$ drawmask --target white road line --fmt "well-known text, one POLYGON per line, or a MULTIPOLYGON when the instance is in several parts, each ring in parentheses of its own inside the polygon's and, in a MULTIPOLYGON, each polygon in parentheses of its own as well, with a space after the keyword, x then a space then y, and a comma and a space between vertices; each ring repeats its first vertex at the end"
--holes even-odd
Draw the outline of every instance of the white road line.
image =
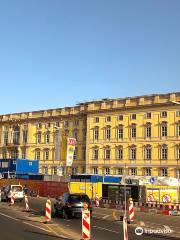
POLYGON ((53 232, 51 231, 38 226, 31 224, 27 222, 21 222, 23 223, 30 226, 34 227, 47 232, 53 232))
POLYGON ((5 214, 1 213, 0 214, 1 215, 8 218, 12 219, 16 221, 17 221, 19 220, 15 218, 5 214))
POLYGON ((105 219, 109 217, 111 215, 106 215, 101 218, 104 219, 105 219))
POLYGON ((97 226, 91 226, 93 227, 101 230, 105 230, 111 232, 118 234, 119 234, 119 232, 109 229, 97 226))

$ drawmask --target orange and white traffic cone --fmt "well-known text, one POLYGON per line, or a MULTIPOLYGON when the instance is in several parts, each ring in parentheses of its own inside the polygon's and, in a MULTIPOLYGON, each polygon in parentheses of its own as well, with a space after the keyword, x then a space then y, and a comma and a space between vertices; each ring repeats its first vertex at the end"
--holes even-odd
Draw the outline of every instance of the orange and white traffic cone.
POLYGON ((134 222, 134 207, 133 202, 131 197, 129 200, 129 217, 130 223, 134 222))
POLYGON ((30 210, 29 205, 29 203, 27 195, 26 194, 24 198, 25 200, 25 205, 26 211, 29 211, 30 210))
POLYGON ((10 192, 10 204, 8 205, 13 206, 14 205, 15 199, 14 194, 11 190, 10 192))
POLYGON ((99 196, 97 192, 95 197, 96 207, 99 207, 99 196))
POLYGON ((45 217, 45 223, 50 223, 51 219, 51 201, 49 198, 46 202, 45 217))

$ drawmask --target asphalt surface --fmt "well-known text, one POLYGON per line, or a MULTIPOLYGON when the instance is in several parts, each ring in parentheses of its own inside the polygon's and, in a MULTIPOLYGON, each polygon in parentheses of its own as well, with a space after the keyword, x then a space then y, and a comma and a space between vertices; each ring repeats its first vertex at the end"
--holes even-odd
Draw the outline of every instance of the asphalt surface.
MULTIPOLYGON (((133 225, 128 225, 128 232, 129 240, 134 239, 132 240, 146 239, 144 240, 157 239, 164 239, 171 240, 180 239, 180 217, 166 217, 153 214, 137 213, 136 218, 140 219, 133 225), (147 234, 143 233, 140 237, 135 234, 135 228, 139 226, 141 222, 143 230, 150 229, 155 230, 159 229, 163 230, 167 230, 168 226, 175 227, 177 231, 169 234, 167 232, 163 235, 152 234, 147 234), (179 230, 179 235, 177 234, 179 230)), ((118 221, 120 213, 109 209, 94 209, 93 216, 91 220, 91 239, 98 240, 116 240, 123 239, 123 229, 122 222, 118 221)), ((57 217, 52 219, 55 225, 53 233, 57 231, 57 226, 61 227, 58 232, 59 236, 65 236, 65 233, 67 233, 74 239, 81 239, 81 219, 75 218, 66 220, 57 217)), ((29 198, 29 204, 31 209, 33 209, 33 214, 37 216, 42 216, 42 220, 44 217, 44 211, 46 199, 42 198, 29 198)), ((21 211, 22 214, 27 215, 27 213, 22 213, 22 209, 24 208, 24 203, 16 203, 13 207, 17 212, 21 211)), ((24 234, 32 234, 32 237, 30 239, 35 239, 33 233, 27 231, 26 228, 30 226, 24 226, 20 221, 17 225, 23 225, 22 229, 22 235, 25 236, 24 234)), ((58 238, 54 236, 48 236, 46 231, 43 236, 45 240, 47 236, 49 240, 58 238)), ((18 228, 15 228, 12 226, 13 231, 15 231, 13 235, 16 236, 16 230, 18 237, 21 232, 18 232, 18 228)), ((4 234, 6 228, 7 222, 6 222, 5 226, 1 228, 1 223, 0 226, 0 230, 4 234)), ((3 211, 8 211, 8 214, 11 214, 9 208, 6 203, 4 203, 7 209, 3 209, 3 211)), ((15 238, 7 238, 6 235, 4 239, 17 239, 15 238)), ((40 229, 36 230, 41 233, 42 233, 40 229)), ((29 238, 17 238, 18 239, 27 239, 29 238)), ((6 219, 6 221, 10 221, 12 219, 6 219)), ((2 207, 0 203, 0 212, 2 207)), ((0 219, 1 218, 5 217, 0 215, 0 219)), ((64 239, 59 237, 58 239, 64 239)), ((37 239, 37 233, 36 236, 37 239)))

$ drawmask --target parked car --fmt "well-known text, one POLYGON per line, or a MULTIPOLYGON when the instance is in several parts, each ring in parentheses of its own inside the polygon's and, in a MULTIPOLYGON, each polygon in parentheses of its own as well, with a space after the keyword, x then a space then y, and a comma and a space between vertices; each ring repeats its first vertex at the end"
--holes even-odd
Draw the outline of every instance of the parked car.
POLYGON ((20 185, 6 185, 8 186, 4 186, 1 190, 1 198, 3 202, 3 200, 6 201, 10 201, 10 192, 11 190, 14 194, 15 201, 17 200, 22 201, 24 197, 23 187, 20 185))
POLYGON ((54 206, 55 211, 55 215, 59 215, 66 219, 71 217, 74 216, 78 216, 82 214, 82 211, 84 207, 84 203, 86 203, 88 205, 88 209, 92 216, 92 210, 93 212, 92 205, 92 204, 89 198, 86 194, 78 193, 74 193, 72 194, 68 193, 64 193, 61 197, 57 198, 55 203, 54 206))

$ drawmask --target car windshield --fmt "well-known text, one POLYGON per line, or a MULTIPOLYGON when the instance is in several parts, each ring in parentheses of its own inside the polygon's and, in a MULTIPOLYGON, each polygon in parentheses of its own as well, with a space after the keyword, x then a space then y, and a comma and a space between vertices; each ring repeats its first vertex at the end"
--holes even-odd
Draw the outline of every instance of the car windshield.
POLYGON ((20 186, 12 186, 12 191, 14 192, 18 192, 22 191, 22 187, 20 186))
POLYGON ((88 196, 86 195, 70 195, 69 200, 69 202, 73 203, 76 202, 89 202, 90 201, 88 196))

